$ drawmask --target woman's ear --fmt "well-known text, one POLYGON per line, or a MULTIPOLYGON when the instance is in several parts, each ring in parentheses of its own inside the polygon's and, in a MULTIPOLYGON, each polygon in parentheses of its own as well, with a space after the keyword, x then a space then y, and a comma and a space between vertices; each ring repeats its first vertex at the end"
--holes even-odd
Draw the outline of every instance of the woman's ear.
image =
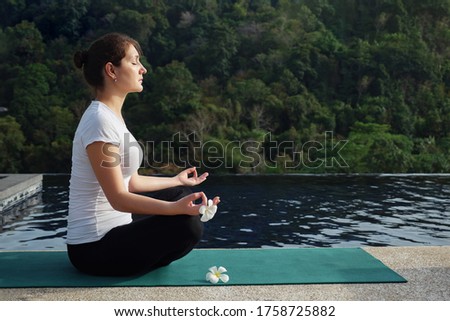
POLYGON ((112 80, 116 80, 117 78, 116 74, 115 73, 115 69, 114 65, 110 62, 108 62, 105 66, 105 72, 106 76, 112 79, 112 80))

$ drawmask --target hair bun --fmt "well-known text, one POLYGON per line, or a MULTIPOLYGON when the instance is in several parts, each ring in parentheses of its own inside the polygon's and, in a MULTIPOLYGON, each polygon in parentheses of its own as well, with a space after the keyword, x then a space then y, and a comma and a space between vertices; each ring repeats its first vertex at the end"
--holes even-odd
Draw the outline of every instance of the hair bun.
POLYGON ((81 69, 86 62, 87 62, 87 58, 88 54, 87 51, 83 50, 81 51, 77 51, 74 56, 74 62, 76 67, 81 69))

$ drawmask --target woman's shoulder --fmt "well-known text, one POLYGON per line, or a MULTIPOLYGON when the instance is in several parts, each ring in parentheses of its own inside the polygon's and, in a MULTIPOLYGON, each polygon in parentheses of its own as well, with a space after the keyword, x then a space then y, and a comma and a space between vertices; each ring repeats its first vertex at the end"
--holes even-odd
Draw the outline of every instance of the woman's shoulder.
POLYGON ((92 101, 91 103, 85 111, 79 123, 93 124, 100 125, 112 125, 116 122, 115 115, 110 111, 108 107, 97 101, 92 101))
POLYGON ((120 137, 122 130, 119 123, 115 120, 114 115, 111 115, 112 112, 108 112, 108 108, 103 106, 94 100, 85 111, 78 125, 75 135, 75 140, 79 140, 85 144, 86 146, 93 141, 98 140, 118 143, 120 141, 120 137))

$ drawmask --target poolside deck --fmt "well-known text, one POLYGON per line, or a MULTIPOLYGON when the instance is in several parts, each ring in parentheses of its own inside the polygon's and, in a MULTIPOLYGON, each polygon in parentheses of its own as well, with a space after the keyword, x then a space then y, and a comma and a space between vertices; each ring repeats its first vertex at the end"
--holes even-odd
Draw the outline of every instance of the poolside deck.
POLYGON ((420 246, 418 247, 368 247, 364 249, 408 280, 407 283, 353 284, 294 285, 260 286, 232 286, 210 287, 183 287, 181 292, 179 287, 97 288, 40 288, 0 289, 0 300, 73 301, 210 301, 214 300, 229 301, 261 301, 265 300, 274 301, 335 301, 450 301, 450 246, 420 246))
POLYGON ((4 174, 0 173, 0 213, 24 201, 28 198, 32 196, 41 191, 42 187, 43 174, 4 174))

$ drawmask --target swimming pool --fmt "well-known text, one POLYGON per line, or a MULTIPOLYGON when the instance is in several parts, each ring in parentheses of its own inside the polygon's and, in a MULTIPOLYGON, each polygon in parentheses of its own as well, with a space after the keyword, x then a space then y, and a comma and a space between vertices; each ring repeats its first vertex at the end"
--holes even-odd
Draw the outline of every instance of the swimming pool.
MULTIPOLYGON (((215 218, 205 224, 205 232, 199 248, 229 248, 312 247, 404 246, 423 245, 450 245, 450 175, 227 175, 221 176, 211 175, 201 188, 210 196, 220 195, 222 200, 215 218)), ((15 208, 17 218, 3 225, 0 231, 0 250, 65 250, 66 219, 68 202, 68 175, 44 175, 43 192, 32 199, 26 209, 15 208)))

